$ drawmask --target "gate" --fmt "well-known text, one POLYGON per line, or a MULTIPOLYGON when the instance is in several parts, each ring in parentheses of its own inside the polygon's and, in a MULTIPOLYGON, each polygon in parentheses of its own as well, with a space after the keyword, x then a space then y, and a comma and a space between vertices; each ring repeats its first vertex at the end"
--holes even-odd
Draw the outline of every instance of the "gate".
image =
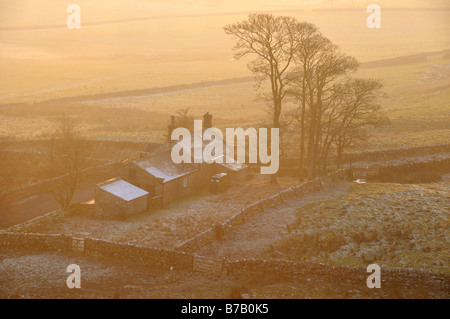
POLYGON ((72 251, 79 252, 84 252, 84 246, 85 248, 84 242, 84 238, 76 238, 72 237, 72 246, 71 244, 72 251))
POLYGON ((194 255, 193 270, 195 271, 209 273, 213 273, 218 274, 222 273, 223 267, 223 259, 213 258, 194 255))

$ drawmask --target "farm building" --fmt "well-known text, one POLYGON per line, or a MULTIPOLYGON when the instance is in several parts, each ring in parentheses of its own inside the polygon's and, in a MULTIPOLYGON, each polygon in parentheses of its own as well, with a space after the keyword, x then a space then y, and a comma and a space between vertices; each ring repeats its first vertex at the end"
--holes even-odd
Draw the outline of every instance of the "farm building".
POLYGON ((99 184, 96 186, 95 193, 95 213, 97 217, 120 218, 126 218, 131 215, 141 213, 146 211, 148 207, 148 202, 149 194, 148 192, 133 185, 121 179, 117 179, 115 178, 99 184))
MULTIPOLYGON (((221 173, 225 173, 229 175, 229 181, 230 185, 234 185, 242 183, 247 177, 248 173, 248 169, 247 165, 234 161, 231 163, 226 163, 227 158, 223 155, 223 163, 215 163, 211 164, 203 163, 195 163, 189 164, 183 163, 177 164, 172 161, 171 154, 172 148, 175 142, 169 140, 167 143, 158 145, 149 143, 141 154, 141 158, 137 160, 130 162, 120 169, 120 180, 128 185, 122 184, 126 188, 132 186, 143 191, 148 198, 148 205, 145 209, 151 209, 162 206, 176 199, 195 192, 209 185, 212 176, 221 173)), ((192 142, 196 136, 201 138, 204 130, 212 126, 212 115, 208 113, 203 116, 206 124, 201 131, 191 134, 192 142)), ((169 126, 169 137, 176 126, 172 116, 172 122, 169 126)), ((203 141, 201 148, 203 149, 209 142, 203 141)), ((192 154, 194 154, 194 143, 191 143, 192 147, 192 154)), ((99 189, 99 195, 103 193, 99 189)), ((104 201, 100 199, 105 205, 104 201)))
POLYGON ((223 163, 214 163, 215 169, 215 173, 225 173, 229 175, 229 181, 231 185, 237 185, 243 183, 247 178, 249 169, 247 165, 236 161, 230 163, 226 163, 228 158, 224 158, 223 163))
MULTIPOLYGON (((162 197, 162 205, 166 204, 176 199, 197 191, 208 186, 212 176, 219 173, 225 173, 229 175, 230 184, 234 185, 244 182, 248 174, 248 167, 244 164, 234 161, 231 163, 226 163, 227 158, 223 155, 224 159, 222 164, 217 163, 209 164, 205 163, 197 164, 193 163, 189 164, 184 163, 176 164, 172 161, 171 152, 173 146, 175 142, 168 140, 168 142, 159 146, 147 144, 145 151, 141 153, 141 158, 130 163, 121 169, 121 178, 134 185, 148 192, 150 199, 162 197)), ((191 146, 191 154, 195 155, 194 146, 194 138, 198 137, 202 140, 202 135, 204 130, 212 126, 212 115, 208 113, 204 115, 204 126, 202 131, 194 132, 191 136, 192 141, 191 146)), ((176 126, 172 115, 172 121, 168 128, 169 137, 176 126)), ((208 143, 208 141, 203 141, 202 146, 202 150, 208 143)), ((224 142, 224 154, 226 146, 224 142)), ((155 202, 151 199, 150 203, 155 202)), ((150 209, 154 205, 150 205, 150 209)))
POLYGON ((122 171, 122 178, 126 180, 130 183, 148 192, 150 199, 161 195, 163 199, 163 204, 167 203, 178 197, 186 195, 196 190, 199 180, 199 172, 202 168, 197 164, 174 164, 171 159, 170 152, 165 152, 157 154, 129 163, 122 171))
POLYGON ((219 173, 225 173, 229 175, 230 184, 235 185, 241 183, 246 179, 248 172, 248 167, 244 164, 238 162, 218 164, 219 163, 208 164, 204 163, 200 164, 174 164, 171 159, 170 152, 168 151, 141 159, 130 163, 122 169, 122 178, 132 184, 148 192, 151 199, 162 195, 164 205, 176 199, 195 192, 207 186, 212 176, 219 173))

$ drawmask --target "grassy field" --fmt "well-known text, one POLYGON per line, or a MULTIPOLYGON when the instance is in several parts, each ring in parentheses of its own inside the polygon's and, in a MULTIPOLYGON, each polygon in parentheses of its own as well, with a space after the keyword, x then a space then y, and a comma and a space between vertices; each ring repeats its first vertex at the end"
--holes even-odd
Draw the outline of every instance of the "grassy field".
MULTIPOLYGON (((245 127, 256 126, 264 120, 267 108, 265 104, 258 100, 253 81, 246 81, 235 84, 207 85, 194 88, 134 96, 114 97, 105 96, 79 101, 66 100, 41 102, 33 104, 17 104, 9 106, 2 106, 0 110, 0 135, 5 136, 13 136, 19 139, 38 139, 54 127, 53 120, 63 113, 68 113, 78 119, 88 137, 101 140, 143 142, 148 141, 164 141, 166 137, 166 129, 171 115, 181 108, 190 108, 192 113, 198 118, 208 111, 214 115, 214 126, 221 128, 239 126, 245 127)), ((355 76, 381 78, 385 84, 386 98, 380 101, 392 123, 372 132, 373 138, 370 143, 363 146, 360 150, 394 149, 401 147, 431 145, 445 143, 450 140, 450 109, 447 104, 450 99, 450 60, 438 59, 427 62, 374 68, 362 68, 355 76)), ((296 105, 291 102, 286 106, 293 109, 296 105)))
POLYGON ((80 236, 86 236, 136 244, 147 246, 172 249, 199 233, 206 230, 216 223, 223 222, 238 212, 245 206, 264 198, 275 194, 282 190, 297 184, 298 179, 290 177, 280 177, 277 185, 268 183, 268 177, 259 175, 242 185, 236 186, 221 194, 211 194, 207 189, 203 191, 176 201, 163 209, 155 211, 150 211, 131 217, 126 220, 107 220, 76 216, 69 216, 56 222, 31 230, 31 232, 55 234, 56 233, 69 233, 80 236))
MULTIPOLYGON (((265 120, 267 107, 257 96, 251 74, 246 67, 246 60, 239 61, 233 60, 233 40, 222 31, 224 25, 244 19, 248 13, 255 10, 270 10, 277 14, 287 14, 318 25, 325 36, 341 46, 344 51, 365 62, 410 55, 414 53, 439 51, 450 48, 449 10, 400 10, 391 8, 406 6, 400 1, 383 3, 383 24, 381 29, 368 29, 365 25, 367 14, 361 4, 357 9, 328 11, 299 2, 241 1, 207 3, 190 1, 188 6, 183 0, 169 2, 136 0, 132 5, 124 5, 123 0, 99 1, 94 6, 88 1, 80 1, 84 24, 81 29, 69 30, 63 26, 67 15, 63 4, 56 5, 46 0, 39 1, 40 6, 33 9, 29 0, 0 3, 0 136, 23 141, 40 139, 55 129, 54 120, 65 113, 77 119, 87 137, 101 141, 164 142, 170 117, 179 109, 189 107, 197 119, 207 112, 214 114, 214 126, 221 128, 257 126, 265 120)), ((362 67, 355 76, 383 79, 388 97, 380 101, 392 124, 372 132, 373 138, 355 151, 399 148, 447 143, 450 139, 450 67, 450 59, 431 53, 426 61, 419 62, 402 58, 396 63, 378 63, 376 67, 362 67)), ((415 1, 410 3, 411 7, 437 7, 448 6, 442 1, 429 2, 415 1)), ((109 151, 112 158, 120 160, 121 149, 109 151)), ((297 107, 292 101, 287 101, 286 109, 297 107)), ((123 159, 130 157, 128 151, 123 159)))
POLYGON ((274 253, 279 257, 295 260, 305 260, 343 265, 365 265, 376 262, 384 267, 412 268, 429 270, 437 272, 449 273, 449 247, 450 239, 448 235, 449 223, 449 190, 448 181, 437 184, 380 184, 376 183, 364 184, 352 184, 349 194, 337 200, 313 203, 297 210, 297 220, 290 225, 292 232, 290 236, 274 243, 274 253))
POLYGON ((243 293, 248 294, 251 299, 287 298, 294 299, 311 298, 448 298, 448 292, 432 292, 422 288, 408 289, 368 289, 364 285, 332 282, 318 278, 314 280, 275 279, 275 273, 265 278, 255 278, 245 279, 228 276, 217 276, 196 272, 187 272, 149 269, 145 267, 141 267, 121 261, 106 260, 75 254, 69 254, 37 252, 15 252, 0 250, 0 279, 3 283, 0 287, 0 298, 5 299, 30 298, 71 299, 78 298, 127 299, 152 299, 169 298, 180 299, 229 298, 236 299, 243 293), (67 277, 66 268, 69 263, 74 263, 81 266, 82 272, 82 289, 67 289, 66 283, 67 277))

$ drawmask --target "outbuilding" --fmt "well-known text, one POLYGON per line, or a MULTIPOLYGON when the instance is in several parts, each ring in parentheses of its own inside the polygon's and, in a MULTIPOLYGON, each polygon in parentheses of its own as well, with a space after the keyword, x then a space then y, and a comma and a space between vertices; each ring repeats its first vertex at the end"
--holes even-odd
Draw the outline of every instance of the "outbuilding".
POLYGON ((99 184, 95 188, 95 206, 96 216, 104 218, 113 218, 124 219, 132 215, 141 213, 147 211, 148 207, 148 200, 149 194, 148 192, 129 183, 121 179, 115 178, 99 184))

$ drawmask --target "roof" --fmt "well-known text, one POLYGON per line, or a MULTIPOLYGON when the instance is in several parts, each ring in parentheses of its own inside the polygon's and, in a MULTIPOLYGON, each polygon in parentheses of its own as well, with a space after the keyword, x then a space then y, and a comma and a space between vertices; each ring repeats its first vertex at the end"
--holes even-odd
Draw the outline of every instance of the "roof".
POLYGON ((109 193, 126 201, 130 201, 141 197, 149 194, 148 192, 137 187, 121 179, 113 179, 104 183, 96 185, 101 189, 109 193))
POLYGON ((144 152, 151 154, 152 153, 158 150, 162 147, 163 144, 158 143, 154 143, 148 142, 146 146, 144 152))
POLYGON ((216 163, 216 165, 219 165, 233 171, 238 171, 243 169, 247 167, 248 166, 244 164, 236 161, 227 156, 223 156, 223 163, 216 163), (229 161, 230 163, 226 162, 229 161))
MULTIPOLYGON (((145 158, 132 162, 156 178, 163 180, 163 183, 176 179, 194 172, 199 169, 199 164, 193 164, 183 163, 177 164, 173 163, 171 156, 171 152, 173 144, 166 143, 158 147, 150 154, 145 158)), ((196 154, 196 150, 202 154, 203 154, 204 147, 211 142, 207 140, 203 140, 202 131, 196 131, 190 135, 191 141, 191 150, 192 162, 194 162, 194 155, 196 154), (202 140, 201 145, 197 145, 193 142, 195 138, 202 140)), ((223 155, 221 155, 213 159, 223 157, 223 163, 216 163, 227 169, 234 171, 238 171, 248 166, 233 160, 223 155), (233 163, 226 163, 227 160, 233 163)), ((223 153, 226 154, 227 145, 224 142, 224 149, 223 153)), ((183 140, 177 142, 181 146, 183 146, 183 140)))
POLYGON ((164 183, 181 177, 189 174, 198 170, 197 166, 190 164, 176 164, 172 161, 170 152, 166 152, 152 156, 139 160, 132 162, 153 176, 158 179, 162 179, 164 183))
POLYGON ((225 177, 229 175, 225 173, 220 173, 218 174, 217 174, 211 177, 213 179, 220 179, 225 177))

